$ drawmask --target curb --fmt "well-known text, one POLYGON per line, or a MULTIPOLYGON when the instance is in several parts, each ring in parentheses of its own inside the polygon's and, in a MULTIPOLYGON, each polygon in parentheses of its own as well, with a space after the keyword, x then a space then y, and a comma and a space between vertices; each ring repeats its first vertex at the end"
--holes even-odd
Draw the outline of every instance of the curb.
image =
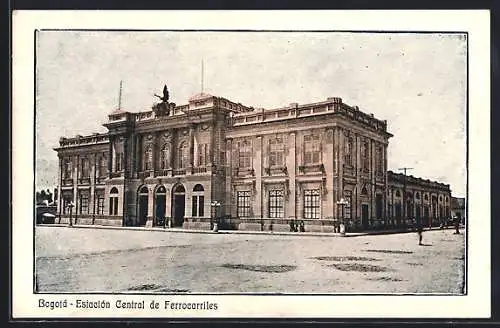
MULTIPOLYGON (((37 226, 46 227, 62 227, 69 228, 92 229, 126 230, 139 231, 144 231, 180 233, 209 234, 236 234, 259 235, 273 235, 318 237, 339 237, 343 238, 348 237, 353 237, 373 235, 384 235, 408 233, 414 233, 414 230, 395 230, 373 231, 354 233, 346 233, 344 237, 339 233, 304 232, 283 232, 261 231, 228 230, 220 230, 215 232, 208 230, 182 229, 178 228, 156 228, 134 227, 113 226, 93 225, 74 225, 71 227, 66 224, 37 224, 37 226)), ((442 229, 438 227, 434 227, 429 229, 425 229, 424 231, 442 230, 450 230, 455 228, 453 227, 446 227, 442 229)), ((462 225, 460 229, 463 229, 462 225)))

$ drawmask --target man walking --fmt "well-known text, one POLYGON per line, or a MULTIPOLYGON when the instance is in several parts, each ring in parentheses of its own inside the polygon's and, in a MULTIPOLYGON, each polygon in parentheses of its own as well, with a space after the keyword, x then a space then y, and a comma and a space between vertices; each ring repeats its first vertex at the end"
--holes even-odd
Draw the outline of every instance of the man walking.
POLYGON ((420 219, 417 219, 417 232, 419 240, 419 245, 423 245, 422 241, 423 237, 423 228, 422 223, 420 219))

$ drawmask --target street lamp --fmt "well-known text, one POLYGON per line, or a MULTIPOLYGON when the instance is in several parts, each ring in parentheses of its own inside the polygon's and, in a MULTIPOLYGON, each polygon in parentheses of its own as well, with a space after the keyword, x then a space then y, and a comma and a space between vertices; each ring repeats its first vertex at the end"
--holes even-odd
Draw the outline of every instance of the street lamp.
POLYGON ((337 205, 340 205, 341 207, 341 213, 340 227, 339 225, 341 235, 344 236, 345 236, 345 232, 344 215, 344 207, 345 205, 349 205, 349 201, 348 201, 342 197, 338 202, 337 200, 337 205))
POLYGON ((67 206, 69 209, 69 226, 71 227, 73 226, 72 217, 72 210, 74 206, 73 202, 70 202, 67 206))
POLYGON ((212 218, 213 232, 218 232, 218 228, 217 215, 218 211, 217 210, 221 205, 221 203, 217 201, 212 201, 211 204, 211 206, 213 210, 212 212, 213 212, 212 218))

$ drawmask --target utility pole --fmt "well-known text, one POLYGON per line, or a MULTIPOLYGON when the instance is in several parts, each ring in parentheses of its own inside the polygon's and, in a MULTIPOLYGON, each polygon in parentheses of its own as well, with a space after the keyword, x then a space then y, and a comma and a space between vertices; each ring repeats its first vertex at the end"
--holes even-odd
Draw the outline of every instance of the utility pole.
POLYGON ((408 167, 404 167, 397 169, 404 172, 403 187, 403 218, 405 219, 405 223, 407 218, 406 201, 406 193, 407 175, 407 170, 411 170, 414 168, 408 167))

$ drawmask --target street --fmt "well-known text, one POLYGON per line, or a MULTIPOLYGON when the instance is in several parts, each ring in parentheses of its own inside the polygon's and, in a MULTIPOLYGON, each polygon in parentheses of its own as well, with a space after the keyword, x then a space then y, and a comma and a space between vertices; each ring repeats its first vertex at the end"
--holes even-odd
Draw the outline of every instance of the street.
POLYGON ((42 292, 76 292, 181 293, 400 293, 435 293, 458 294, 463 293, 465 233, 455 235, 453 230, 424 231, 423 238, 424 245, 419 247, 417 233, 412 233, 347 237, 299 236, 264 234, 241 234, 185 233, 112 229, 90 229, 42 226, 37 226, 35 233, 35 249, 38 290, 42 292))

